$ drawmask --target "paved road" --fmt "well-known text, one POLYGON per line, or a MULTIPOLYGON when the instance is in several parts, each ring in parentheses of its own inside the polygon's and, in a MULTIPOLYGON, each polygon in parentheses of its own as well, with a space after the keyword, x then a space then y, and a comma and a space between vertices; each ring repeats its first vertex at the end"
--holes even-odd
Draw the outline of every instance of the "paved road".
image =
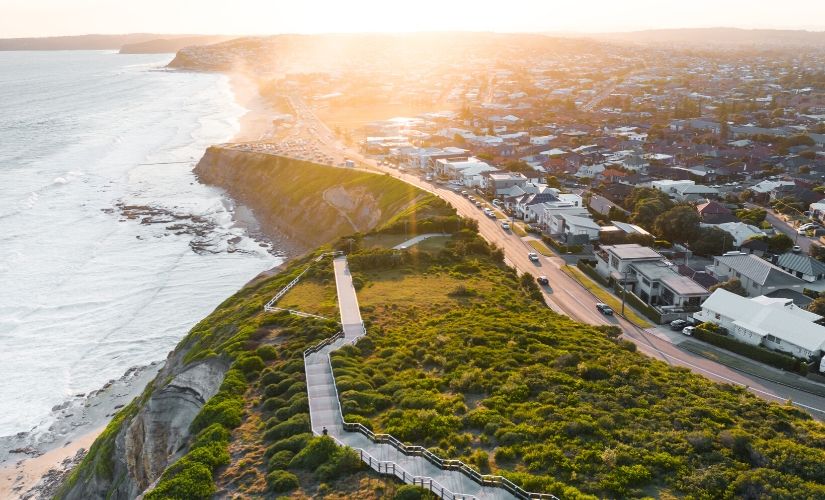
POLYGON ((540 257, 538 262, 530 261, 527 254, 533 250, 524 240, 513 233, 502 229, 499 221, 486 217, 480 209, 458 193, 444 186, 425 181, 419 177, 387 167, 340 143, 329 128, 318 119, 311 110, 296 97, 292 101, 301 120, 313 120, 312 128, 317 134, 317 138, 324 146, 341 151, 368 169, 383 172, 436 195, 453 205, 460 215, 477 220, 481 236, 504 251, 506 261, 520 273, 526 272, 535 276, 546 275, 551 283, 544 290, 545 300, 553 310, 579 321, 592 324, 611 324, 619 326, 623 331, 624 337, 636 344, 640 352, 672 365, 682 366, 715 381, 749 387, 752 392, 769 401, 783 402, 790 400, 798 406, 807 410, 817 419, 825 420, 825 398, 807 393, 733 370, 724 365, 681 349, 657 335, 655 331, 645 331, 620 317, 604 317, 595 308, 596 298, 560 269, 566 263, 559 257, 540 257))
POLYGON ((422 457, 405 455, 389 444, 375 443, 361 433, 343 431, 343 420, 334 384, 334 380, 329 360, 329 354, 340 347, 354 342, 365 334, 351 275, 345 257, 337 257, 333 262, 342 324, 344 325, 345 337, 306 357, 305 364, 310 411, 311 425, 314 433, 319 435, 324 431, 341 443, 356 449, 374 469, 392 470, 407 483, 412 483, 414 477, 425 478, 424 484, 432 484, 437 492, 442 488, 459 496, 471 496, 479 499, 510 500, 516 498, 502 488, 484 487, 457 471, 443 471, 422 457))

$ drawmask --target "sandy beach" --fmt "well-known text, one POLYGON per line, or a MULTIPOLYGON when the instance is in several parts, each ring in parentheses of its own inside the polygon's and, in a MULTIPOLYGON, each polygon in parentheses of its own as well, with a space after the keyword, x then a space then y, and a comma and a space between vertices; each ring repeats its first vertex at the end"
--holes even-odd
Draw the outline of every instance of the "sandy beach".
POLYGON ((266 101, 260 94, 258 84, 245 74, 236 72, 228 74, 231 89, 237 103, 248 111, 240 118, 240 129, 233 142, 249 142, 269 139, 274 132, 272 118, 274 111, 271 104, 266 101))

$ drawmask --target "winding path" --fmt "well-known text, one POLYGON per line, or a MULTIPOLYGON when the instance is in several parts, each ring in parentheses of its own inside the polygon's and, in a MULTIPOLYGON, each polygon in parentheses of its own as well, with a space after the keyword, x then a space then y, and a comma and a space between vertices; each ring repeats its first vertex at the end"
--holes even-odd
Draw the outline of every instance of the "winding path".
MULTIPOLYGON (((333 261, 343 333, 338 338, 314 351, 310 348, 305 356, 305 365, 312 431, 317 435, 326 432, 338 442, 356 450, 370 467, 381 473, 394 475, 406 483, 417 484, 431 490, 440 497, 455 499, 463 498, 492 499, 514 499, 518 497, 498 486, 483 486, 459 470, 445 470, 433 463, 433 458, 427 460, 426 455, 434 457, 421 447, 407 447, 420 451, 418 455, 406 454, 399 450, 400 443, 391 444, 391 438, 383 436, 388 442, 375 442, 362 433, 346 431, 330 362, 330 353, 344 345, 353 343, 366 334, 346 258, 342 256, 333 261)), ((445 462, 449 466, 454 466, 459 462, 445 462)))

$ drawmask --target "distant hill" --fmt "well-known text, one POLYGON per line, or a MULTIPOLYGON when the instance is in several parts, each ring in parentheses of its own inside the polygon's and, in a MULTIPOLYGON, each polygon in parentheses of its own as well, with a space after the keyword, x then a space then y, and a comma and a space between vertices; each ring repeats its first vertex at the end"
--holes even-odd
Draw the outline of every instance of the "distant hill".
POLYGON ((225 41, 233 38, 228 36, 202 35, 204 36, 187 36, 171 38, 160 38, 142 42, 125 44, 120 49, 120 53, 126 54, 145 53, 171 53, 176 52, 185 47, 197 45, 208 45, 225 41))
POLYGON ((135 33, 133 34, 111 35, 92 34, 88 35, 33 38, 18 38, 0 39, 0 51, 35 50, 119 50, 123 47, 130 47, 129 53, 139 53, 140 49, 132 49, 132 47, 147 44, 144 50, 148 52, 174 52, 187 45, 196 44, 213 43, 230 38, 226 37, 199 35, 175 35, 163 34, 135 33), (176 40, 187 41, 178 45, 173 44, 176 40), (153 50, 159 48, 166 48, 166 50, 153 50))
POLYGON ((749 29, 729 28, 720 27, 715 28, 669 29, 610 33, 592 34, 591 37, 596 39, 650 44, 739 46, 744 45, 775 46, 815 46, 822 47, 825 42, 825 32, 819 31, 792 30, 749 29))

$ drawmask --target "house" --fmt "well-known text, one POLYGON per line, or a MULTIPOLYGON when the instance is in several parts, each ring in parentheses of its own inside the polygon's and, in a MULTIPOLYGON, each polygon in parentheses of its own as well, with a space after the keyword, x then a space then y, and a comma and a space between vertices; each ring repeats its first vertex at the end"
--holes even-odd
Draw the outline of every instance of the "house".
POLYGON ((596 271, 606 279, 625 284, 627 289, 646 303, 662 311, 672 312, 696 309, 711 293, 690 278, 679 273, 676 267, 653 249, 637 244, 622 244, 620 245, 604 245, 596 252, 597 262, 596 271))
POLYGON ((794 276, 810 283, 825 279, 825 264, 807 255, 789 252, 773 258, 773 263, 781 269, 794 276))
POLYGON ((746 298, 722 289, 718 289, 702 304, 700 312, 693 314, 696 320, 715 324, 726 329, 733 338, 747 344, 758 345, 777 350, 805 359, 809 359, 820 354, 825 346, 825 328, 815 322, 823 318, 797 306, 789 299, 766 297, 746 298))
POLYGON ((436 173, 452 179, 461 181, 465 186, 480 187, 484 187, 485 181, 484 172, 490 172, 497 171, 497 169, 482 161, 474 157, 450 159, 438 159, 435 164, 435 169, 436 173))
POLYGON ((719 281, 727 281, 734 278, 738 279, 749 296, 765 295, 779 289, 789 289, 802 292, 804 288, 804 281, 784 271, 778 267, 754 255, 737 252, 729 252, 724 255, 714 257, 714 264, 706 269, 719 281))
POLYGON ((521 173, 491 171, 486 174, 487 180, 487 188, 494 193, 495 197, 505 193, 509 193, 511 188, 515 186, 521 188, 527 184, 528 180, 526 176, 521 173))
POLYGON ((696 205, 696 209, 700 217, 701 221, 707 224, 717 224, 729 222, 735 222, 738 220, 729 209, 720 203, 713 201, 712 201, 696 205))
POLYGON ((568 214, 562 213, 552 217, 554 229, 551 229, 551 234, 556 234, 561 235, 565 242, 572 243, 588 243, 599 239, 600 226, 587 216, 568 214))
POLYGON ((764 236, 766 233, 759 228, 742 222, 723 222, 725 223, 711 224, 702 223, 701 227, 715 227, 724 231, 731 235, 733 239, 733 245, 735 248, 739 248, 747 241, 756 236, 764 236))
POLYGON ((589 201, 589 207, 597 213, 603 215, 608 215, 611 209, 622 213, 629 214, 629 212, 620 206, 604 197, 596 194, 591 194, 589 201))
POLYGON ((596 164, 594 165, 581 165, 578 170, 574 175, 580 178, 593 178, 605 171, 605 167, 604 164, 596 164))
POLYGON ((682 184, 673 187, 674 194, 671 196, 680 201, 693 201, 704 200, 713 197, 717 197, 719 194, 719 190, 713 187, 696 184, 682 184))

